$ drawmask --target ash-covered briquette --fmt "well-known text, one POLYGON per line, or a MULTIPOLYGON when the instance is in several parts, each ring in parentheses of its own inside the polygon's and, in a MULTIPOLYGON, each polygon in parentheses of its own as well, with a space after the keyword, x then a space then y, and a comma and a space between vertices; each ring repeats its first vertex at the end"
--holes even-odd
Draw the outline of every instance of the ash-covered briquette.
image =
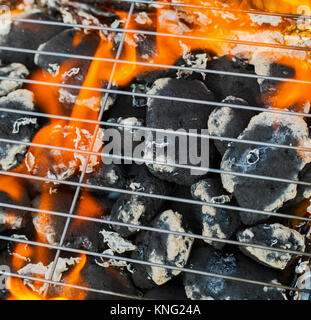
MULTIPOLYGON (((305 248, 305 237, 298 232, 294 230, 277 223, 273 224, 261 224, 241 231, 237 233, 238 240, 243 243, 248 243, 289 250, 304 252, 305 248)), ((253 247, 239 246, 241 251, 256 261, 266 266, 277 269, 284 270, 297 255, 281 252, 261 249, 253 247)))
MULTIPOLYGON (((73 55, 79 55, 92 57, 96 51, 97 48, 100 41, 100 37, 94 32, 84 34, 80 31, 75 29, 68 29, 64 30, 53 37, 46 42, 41 44, 38 49, 39 51, 61 53, 73 55), (75 37, 79 37, 76 46, 74 41, 75 37)), ((34 60, 37 66, 46 70, 51 73, 55 73, 60 64, 67 60, 69 57, 55 56, 37 53, 34 60)), ((92 61, 85 59, 84 62, 89 64, 92 61)))
MULTIPOLYGON (((181 129, 185 132, 196 130, 195 134, 200 134, 202 129, 207 128, 207 120, 214 107, 207 105, 176 101, 165 99, 148 98, 146 123, 147 127, 171 130, 177 131, 174 133, 159 133, 152 131, 147 134, 145 142, 145 149, 144 158, 147 166, 152 174, 161 179, 183 185, 190 185, 198 180, 207 173, 205 163, 209 163, 208 158, 213 159, 214 153, 212 148, 209 148, 209 139, 193 137, 178 134, 177 130, 181 129), (174 164, 191 165, 198 168, 194 175, 191 170, 174 166, 174 164), (197 151, 197 156, 203 158, 199 163, 193 163, 193 155, 194 157, 197 151), (162 162, 166 164, 159 164, 147 163, 151 161, 162 162), (190 151, 195 142, 197 145, 197 149, 190 151), (202 145, 208 152, 203 152, 202 145), (200 166, 204 168, 200 171, 200 166)), ((196 80, 188 80, 164 78, 155 81, 151 90, 147 93, 153 95, 166 96, 207 101, 214 101, 213 93, 207 89, 203 82, 196 80)))
MULTIPOLYGON (((30 91, 22 89, 18 89, 10 93, 6 96, 0 98, 0 108, 12 109, 21 111, 20 113, 0 112, 0 138, 4 139, 15 140, 23 142, 30 143, 35 133, 37 132, 39 125, 36 117, 24 114, 23 111, 35 111, 34 98, 33 93, 30 91)), ((11 170, 21 164, 29 146, 22 144, 16 144, 4 142, 0 142, 0 170, 11 170)))
MULTIPOLYGON (((138 249, 132 253, 132 258, 154 263, 180 267, 184 267, 188 260, 194 239, 177 235, 150 231, 142 231, 137 237, 136 242, 138 246, 138 249)), ((182 272, 178 270, 172 270, 154 266, 135 264, 135 270, 132 276, 135 285, 140 288, 151 288, 157 285, 160 286, 164 284, 182 272)), ((170 210, 166 210, 157 216, 150 225, 151 227, 178 232, 189 233, 190 231, 184 222, 183 216, 177 212, 170 210)))
MULTIPOLYGON (((233 76, 222 74, 206 74, 205 83, 209 89, 213 91, 218 100, 222 100, 229 96, 233 96, 244 99, 251 105, 257 105, 257 99, 260 95, 260 90, 259 85, 256 78, 241 77, 237 76, 233 76)), ((235 57, 224 56, 219 58, 207 61, 207 69, 218 71, 232 72, 237 73, 250 74, 255 75, 254 67, 243 60, 235 57)))
MULTIPOLYGON (((208 131, 211 136, 221 137, 228 138, 237 138, 242 131, 246 128, 250 120, 256 113, 252 111, 250 111, 243 109, 232 108, 228 106, 229 107, 219 107, 215 108, 209 117, 208 124, 208 131)), ((230 96, 220 102, 224 103, 245 106, 249 105, 246 101, 240 98, 230 96)), ((228 145, 231 141, 225 141, 221 140, 213 139, 215 146, 222 156, 227 149, 228 145)))
MULTIPOLYGON (((240 225, 240 220, 238 212, 222 208, 213 207, 206 205, 203 206, 195 205, 194 210, 196 214, 196 218, 201 226, 201 231, 203 236, 212 237, 222 239, 228 239, 236 232, 240 225)), ((231 197, 222 187, 220 179, 216 178, 209 178, 202 180, 191 186, 191 191, 193 198, 201 201, 225 205, 231 205, 231 197)), ((203 240, 207 243, 212 245, 216 249, 220 249, 226 244, 221 242, 207 240, 203 240)))
MULTIPOLYGON (((95 263, 95 258, 91 256, 87 256, 87 261, 80 273, 80 278, 75 285, 81 286, 98 290, 105 290, 117 293, 127 294, 137 296, 141 295, 140 291, 135 288, 132 283, 129 276, 126 272, 112 268, 102 268, 95 263)), ((90 291, 88 292, 80 289, 67 287, 66 292, 66 297, 70 300, 74 299, 77 300, 84 298, 87 292, 86 300, 117 299, 112 295, 104 294, 90 291)), ((63 286, 49 286, 49 297, 56 297, 62 295, 63 286)), ((70 271, 73 269, 69 269, 68 273, 64 273, 60 282, 67 283, 70 281, 70 271)), ((120 300, 120 297, 116 298, 120 300)))
MULTIPOLYGON (((95 171, 91 173, 86 174, 86 183, 90 185, 111 187, 115 188, 122 189, 126 186, 127 179, 125 171, 121 165, 113 164, 107 164, 101 163, 99 168, 95 169, 95 171)), ((100 195, 104 192, 103 191, 94 189, 90 189, 91 192, 100 195)))
MULTIPOLYGON (((192 300, 285 300, 285 290, 268 286, 256 285, 238 281, 229 280, 219 277, 198 275, 190 272, 184 272, 184 284, 187 297, 192 300)), ((189 267, 194 270, 201 270, 210 273, 226 276, 230 276, 253 281, 260 281, 273 284, 280 284, 279 275, 276 271, 262 266, 254 262, 241 254, 230 254, 217 251, 210 247, 193 250, 189 262, 189 267)))
MULTIPOLYGON (((223 157, 221 164, 221 169, 230 172, 265 176, 275 178, 298 180, 298 175, 302 168, 310 161, 308 152, 282 148, 257 145, 256 144, 232 143, 227 150, 223 157)), ((285 202, 294 198, 297 193, 297 184, 283 182, 232 175, 223 173, 221 176, 223 185, 228 192, 232 193, 241 207, 259 210, 274 211, 282 207, 285 202)), ((252 118, 248 126, 238 139, 242 139, 267 143, 284 145, 306 147, 309 143, 309 134, 307 125, 301 117, 264 112, 252 118)), ((267 219, 268 215, 241 212, 240 215, 242 222, 248 225, 252 225, 256 223, 267 219)))
MULTIPOLYGON (((110 220, 137 225, 145 225, 150 222, 157 213, 164 202, 163 200, 156 198, 152 198, 143 196, 128 194, 122 194, 113 206, 111 211, 110 220)), ((158 179, 150 174, 147 169, 143 166, 137 177, 131 181, 128 187, 129 191, 141 192, 151 194, 168 196, 171 191, 171 186, 167 183, 158 179)), ((139 229, 128 227, 123 227, 114 225, 113 229, 125 237, 129 236, 139 231, 139 229)))
MULTIPOLYGON (((257 63, 255 67, 256 74, 264 76, 272 77, 285 78, 291 78, 295 76, 295 71, 292 67, 278 63, 270 62, 269 57, 265 59, 257 59, 257 63)), ((260 86, 260 90, 263 98, 267 95, 271 95, 275 93, 282 82, 268 79, 257 79, 260 86)), ((265 103, 265 98, 263 102, 265 103)), ((256 63, 256 59, 255 60, 256 63)))
MULTIPOLYGON (((40 45, 67 28, 63 26, 58 26, 16 21, 12 21, 10 29, 2 32, 0 28, 0 42, 1 46, 15 47, 21 49, 37 50, 40 45)), ((34 54, 9 51, 2 50, 1 53, 1 57, 2 63, 6 64, 18 62, 27 66, 30 70, 35 68, 34 59, 34 54)), ((20 15, 19 18, 47 21, 56 21, 48 13, 37 11, 29 14, 20 15)))
MULTIPOLYGON (((19 63, 12 63, 12 64, 4 66, 0 66, 0 75, 1 77, 5 77, 17 79, 22 79, 26 78, 29 74, 29 72, 25 66, 19 63)), ((21 88, 24 84, 20 81, 16 81, 8 79, 6 80, 1 80, 0 83, 0 97, 5 96, 11 92, 21 88)), ((0 58, 1 60, 1 56, 0 54, 0 58)))

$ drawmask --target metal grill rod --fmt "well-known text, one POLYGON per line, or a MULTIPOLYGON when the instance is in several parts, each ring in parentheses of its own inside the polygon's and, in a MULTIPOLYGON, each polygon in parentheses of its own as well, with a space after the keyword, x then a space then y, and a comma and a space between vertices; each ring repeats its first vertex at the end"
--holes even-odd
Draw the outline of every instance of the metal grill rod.
POLYGON ((77 249, 65 247, 57 245, 53 245, 20 239, 17 239, 4 236, 0 236, 0 239, 20 243, 49 248, 72 253, 83 254, 102 258, 113 259, 128 262, 134 264, 138 264, 145 265, 153 267, 158 267, 176 271, 191 273, 199 275, 219 278, 251 284, 272 287, 280 289, 296 291, 301 292, 311 293, 311 290, 307 289, 300 289, 280 284, 270 283, 248 279, 246 279, 239 277, 235 277, 213 273, 182 267, 173 266, 162 264, 155 263, 147 261, 134 259, 125 257, 108 255, 108 254, 92 252, 84 250, 77 249))
MULTIPOLYGON (((158 95, 138 93, 133 92, 109 89, 86 87, 75 85, 60 84, 51 82, 40 81, 24 79, 15 78, 11 78, 0 76, 0 80, 7 80, 20 82, 34 84, 42 85, 59 87, 73 89, 81 89, 98 92, 117 94, 124 95, 128 95, 147 98, 151 98, 165 100, 169 100, 181 102, 208 105, 216 107, 228 107, 236 109, 246 110, 250 110, 262 112, 268 112, 280 114, 295 115, 309 117, 311 117, 311 114, 293 112, 289 111, 284 111, 280 109, 269 109, 249 106, 241 105, 237 105, 225 103, 222 103, 211 101, 192 99, 173 97, 158 95)), ((84 119, 79 119, 81 121, 90 122, 84 119)), ((57 115, 53 118, 58 117, 57 115)))
POLYGON ((202 37, 185 35, 177 34, 173 34, 150 31, 142 30, 125 29, 107 27, 93 26, 77 24, 71 24, 59 22, 39 20, 18 18, 12 18, 13 20, 22 22, 27 23, 33 23, 49 25, 58 26, 65 26, 77 28, 83 28, 95 30, 110 31, 115 32, 140 34, 156 36, 170 37, 191 40, 212 41, 216 42, 233 44, 240 45, 252 46, 272 48, 301 51, 311 51, 311 48, 296 46, 278 44, 264 43, 248 41, 232 39, 225 39, 202 37))
MULTIPOLYGON (((78 201, 81 189, 81 185, 77 185, 74 197, 72 201, 69 213, 71 217, 74 213, 75 207, 78 201)), ((72 218, 68 217, 65 224, 61 237, 60 242, 60 246, 62 246, 65 239, 66 234, 68 230, 71 219, 72 218)), ((87 156, 87 158, 83 166, 81 175, 79 181, 81 183, 83 182, 86 172, 90 157, 91 156, 87 156)), ((119 59, 122 52, 123 47, 125 39, 125 33, 123 33, 116 55, 116 59, 119 59)), ((60 250, 57 250, 51 271, 49 279, 52 279, 57 263, 60 254, 60 250)), ((108 84, 107 89, 111 89, 113 77, 118 63, 114 63, 110 76, 110 79, 108 84)), ((125 26, 125 30, 129 26, 130 19, 134 9, 134 3, 132 3, 129 9, 127 20, 125 26)), ((104 107, 109 95, 108 91, 104 97, 104 101, 98 116, 98 121, 101 119, 104 111, 104 107)), ((97 135, 99 129, 99 125, 97 125, 94 132, 92 139, 92 143, 90 148, 93 148, 97 135)))
MULTIPOLYGON (((125 156, 117 155, 113 155, 105 153, 95 153, 96 155, 100 155, 103 157, 111 159, 117 159, 133 161, 139 163, 143 163, 163 165, 171 167, 181 168, 188 169, 204 171, 208 171, 214 173, 230 175, 243 177, 269 181, 300 185, 311 186, 311 182, 301 181, 289 179, 280 178, 268 176, 258 175, 246 173, 242 173, 238 172, 205 167, 186 165, 174 163, 170 163, 162 161, 157 161, 146 159, 125 156)), ((93 152, 88 151, 59 147, 47 145, 34 144, 18 141, 16 143, 24 145, 29 145, 47 148, 48 149, 54 149, 77 153, 89 154, 93 152)), ((2 173, 6 171, 0 171, 0 174, 8 174, 8 172, 2 173)), ((50 178, 46 180, 53 181, 50 178)), ((12 140, 6 140, 9 141, 12 143, 12 140)), ((1 141, 6 139, 0 139, 1 141)), ((57 179, 54 180, 58 181, 57 179)))
POLYGON ((51 215, 60 217, 76 219, 90 222, 106 224, 107 225, 114 225, 124 227, 133 228, 141 230, 161 233, 168 234, 207 241, 211 241, 221 243, 228 244, 245 247, 251 247, 259 249, 278 252, 291 254, 299 256, 311 257, 311 253, 300 251, 278 248, 248 243, 245 243, 233 240, 225 239, 214 237, 210 237, 197 234, 182 232, 168 230, 140 225, 137 225, 115 221, 106 220, 102 219, 83 216, 74 215, 72 216, 67 213, 45 210, 36 209, 23 206, 13 205, 9 205, 5 203, 0 203, 0 207, 5 207, 18 210, 24 210, 28 212, 47 213, 51 215))
MULTIPOLYGON (((295 115, 307 117, 311 117, 311 115, 306 113, 300 113, 288 111, 284 111, 280 109, 269 109, 249 106, 241 105, 237 105, 225 103, 222 103, 211 101, 192 99, 173 97, 158 95, 139 93, 110 89, 98 88, 86 87, 75 85, 61 84, 50 82, 41 81, 24 79, 15 78, 11 78, 0 76, 0 80, 7 80, 26 83, 42 85, 59 87, 63 88, 76 89, 80 90, 81 89, 98 92, 135 96, 139 97, 150 98, 165 100, 169 100, 181 102, 208 105, 216 107, 228 107, 236 109, 257 111, 262 112, 268 112, 280 114, 295 115)), ((89 122, 83 118, 79 120, 89 122)))
MULTIPOLYGON (((113 123, 105 121, 89 121, 81 119, 77 119, 77 121, 85 122, 120 128, 141 130, 144 131, 151 131, 168 134, 174 134, 178 136, 186 136, 205 139, 209 139, 223 141, 239 143, 246 144, 254 144, 273 148, 277 148, 293 150, 307 152, 311 152, 311 147, 298 147, 289 145, 285 145, 272 143, 268 143, 259 141, 243 139, 224 137, 202 134, 194 134, 196 133, 178 131, 161 129, 149 127, 130 125, 113 123)), ((100 156, 105 154, 97 152, 93 152, 82 150, 55 146, 22 141, 11 139, 0 138, 0 142, 12 143, 17 144, 47 148, 53 148, 65 151, 76 152, 100 156)), ((23 110, 23 114, 33 115, 38 116, 49 118, 48 114, 44 114, 35 112, 24 112, 23 110)), ((0 112, 7 112, 11 113, 12 109, 2 108, 0 106, 0 112)), ((60 118, 64 120, 70 120, 75 121, 76 118, 64 117, 60 118)), ((20 114, 20 111, 14 109, 12 113, 20 114)))
POLYGON ((169 196, 165 196, 156 194, 152 194, 134 191, 122 189, 100 186, 91 185, 83 183, 53 179, 42 178, 42 177, 28 175, 11 172, 0 171, 0 174, 10 176, 32 180, 41 181, 46 182, 47 181, 59 184, 74 186, 79 186, 88 189, 90 189, 111 192, 116 192, 124 194, 136 195, 139 196, 165 200, 170 201, 175 201, 183 203, 199 205, 206 205, 217 208, 222 208, 235 211, 266 215, 292 219, 311 222, 311 218, 308 218, 297 216, 277 213, 260 210, 251 209, 240 207, 219 204, 208 202, 194 200, 169 196))
POLYGON ((153 63, 137 61, 131 61, 119 59, 106 58, 89 56, 85 55, 69 54, 58 52, 35 50, 23 48, 18 48, 3 46, 0 45, 0 50, 14 52, 43 55, 60 57, 64 58, 73 59, 87 60, 92 61, 99 61, 115 63, 134 65, 146 66, 150 67, 167 69, 171 69, 179 71, 191 71, 201 73, 213 74, 229 76, 247 78, 267 80, 282 82, 288 82, 300 84, 311 84, 311 81, 295 79, 291 78, 286 78, 267 76, 254 74, 233 72, 218 70, 204 69, 189 67, 161 64, 157 64, 153 63))
MULTIPOLYGON (((166 2, 162 1, 142 0, 119 0, 119 2, 133 3, 131 2, 133 2, 137 4, 148 4, 155 7, 160 6, 164 6, 183 7, 201 9, 205 9, 213 11, 217 11, 217 10, 221 11, 241 13, 247 13, 260 15, 277 16, 292 18, 299 18, 302 16, 298 14, 293 14, 263 11, 255 9, 238 9, 227 7, 220 7, 208 6, 203 4, 201 5, 189 4, 178 2, 166 2)), ((311 18, 311 16, 305 15, 304 16, 304 17, 309 18, 311 18)))

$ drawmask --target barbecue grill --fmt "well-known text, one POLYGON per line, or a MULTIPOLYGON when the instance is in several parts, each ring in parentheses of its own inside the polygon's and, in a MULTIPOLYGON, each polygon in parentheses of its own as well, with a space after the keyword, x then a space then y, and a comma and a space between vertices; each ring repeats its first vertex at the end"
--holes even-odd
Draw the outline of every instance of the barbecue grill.
MULTIPOLYGON (((172 195, 159 194, 133 189, 127 189, 114 186, 102 186, 85 181, 91 156, 98 156, 106 158, 133 161, 141 160, 133 156, 108 154, 91 148, 79 149, 29 141, 0 138, 2 143, 49 150, 79 154, 85 157, 78 180, 74 181, 60 179, 56 176, 47 178, 39 175, 21 173, 10 170, 0 170, 1 176, 12 177, 42 183, 47 182, 68 187, 74 191, 69 210, 65 212, 44 209, 12 203, 0 202, 0 206, 8 210, 17 210, 28 214, 39 213, 63 218, 65 222, 58 243, 53 244, 0 234, 0 240, 13 245, 22 244, 47 250, 53 255, 52 263, 47 276, 40 278, 6 270, 1 271, 6 277, 45 283, 43 296, 47 295, 51 287, 66 287, 94 293, 129 299, 148 299, 142 294, 128 294, 121 292, 54 280, 55 271, 62 253, 68 253, 74 256, 83 255, 100 259, 112 259, 136 266, 161 267, 173 272, 178 270, 182 273, 227 280, 236 283, 246 283, 264 288, 277 288, 287 293, 287 297, 310 297, 311 288, 306 281, 302 284, 296 279, 286 284, 276 283, 204 271, 189 265, 181 266, 152 262, 122 255, 97 252, 69 247, 65 245, 71 223, 75 220, 108 226, 138 229, 144 231, 193 239, 199 242, 207 241, 235 247, 243 247, 267 250, 299 257, 307 263, 311 256, 308 244, 305 251, 286 249, 235 240, 233 237, 222 238, 189 232, 169 230, 148 224, 140 225, 75 214, 83 189, 92 192, 117 193, 121 195, 132 195, 151 199, 196 206, 208 206, 215 209, 231 210, 236 213, 245 213, 261 216, 273 217, 282 221, 295 221, 304 225, 308 234, 311 218, 306 214, 301 216, 294 212, 288 213, 256 209, 218 202, 213 202, 172 195)), ((234 39, 205 37, 185 34, 167 33, 143 29, 131 29, 131 20, 138 6, 149 5, 191 9, 196 10, 207 10, 229 14, 249 14, 270 17, 278 17, 294 21, 301 18, 300 14, 268 12, 251 8, 219 7, 191 3, 130 0, 117 1, 127 5, 126 20, 122 27, 90 25, 65 21, 50 21, 42 19, 32 19, 17 15, 11 17, 12 21, 33 25, 75 28, 117 34, 119 39, 114 58, 52 51, 43 49, 31 49, 0 44, 1 53, 21 53, 25 55, 36 55, 67 59, 72 59, 110 63, 112 67, 106 85, 100 88, 48 81, 0 75, 0 81, 13 81, 44 88, 62 88, 70 90, 84 90, 88 92, 96 92, 101 95, 101 108, 96 119, 84 118, 58 114, 45 113, 37 110, 22 110, 23 115, 49 121, 56 120, 73 121, 80 124, 93 125, 94 134, 91 138, 91 146, 95 143, 99 129, 105 127, 163 133, 176 133, 175 131, 141 125, 113 122, 104 120, 105 108, 111 96, 115 95, 119 96, 194 104, 204 108, 215 107, 246 111, 261 112, 271 115, 298 116, 307 119, 311 117, 309 111, 294 109, 264 108, 251 104, 212 101, 153 93, 137 92, 118 88, 114 80, 119 66, 134 66, 153 68, 157 70, 172 70, 176 72, 189 72, 202 74, 206 77, 213 75, 238 79, 252 79, 282 83, 292 83, 298 87, 310 85, 311 81, 296 78, 207 69, 194 66, 165 64, 141 60, 132 61, 124 58, 123 51, 127 35, 139 34, 154 37, 165 37, 173 39, 216 42, 225 46, 240 46, 262 48, 268 48, 272 51, 309 52, 311 47, 305 46, 269 43, 234 39)), ((178 135, 184 136, 244 145, 252 145, 283 150, 292 150, 298 153, 308 153, 311 149, 305 145, 297 146, 284 143, 273 143, 244 138, 236 138, 196 133, 182 132, 178 135)), ((311 186, 310 182, 306 181, 230 170, 211 166, 199 168, 213 174, 231 176, 298 186, 311 186)), ((21 115, 20 110, 7 107, 0 107, 0 113, 21 115)), ((175 163, 171 166, 181 169, 197 169, 195 165, 175 163)), ((165 166, 168 162, 150 159, 143 162, 153 165, 165 166)))

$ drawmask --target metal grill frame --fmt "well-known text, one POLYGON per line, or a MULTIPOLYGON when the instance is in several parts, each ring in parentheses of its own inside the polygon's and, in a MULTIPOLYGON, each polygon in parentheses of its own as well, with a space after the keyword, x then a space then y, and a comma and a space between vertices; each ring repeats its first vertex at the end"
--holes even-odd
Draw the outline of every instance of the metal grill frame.
MULTIPOLYGON (((77 153, 86 154, 87 158, 83 166, 79 182, 66 181, 4 171, 0 171, 1 175, 11 176, 38 181, 47 181, 75 187, 75 191, 69 212, 60 212, 37 209, 29 207, 0 203, 0 207, 22 210, 26 212, 41 212, 66 218, 66 222, 58 245, 54 245, 4 236, 0 235, 1 240, 43 247, 56 250, 55 255, 48 279, 40 279, 15 273, 0 272, 5 275, 24 279, 40 281, 49 285, 67 286, 78 289, 131 299, 144 299, 143 297, 135 296, 104 290, 68 284, 52 280, 55 269, 61 252, 70 252, 76 254, 85 254, 89 256, 114 259, 131 263, 158 267, 225 279, 293 291, 311 293, 311 290, 303 289, 272 283, 268 283, 235 277, 221 275, 192 269, 160 264, 118 256, 63 247, 70 222, 74 219, 78 219, 86 221, 128 227, 134 227, 138 229, 176 235, 196 239, 207 240, 241 246, 252 247, 272 251, 288 253, 307 258, 311 258, 311 253, 281 249, 259 245, 242 243, 238 241, 216 238, 143 226, 74 215, 82 187, 107 192, 118 192, 122 194, 130 194, 197 205, 207 205, 211 207, 220 208, 297 220, 310 223, 311 218, 301 217, 290 214, 282 214, 278 213, 187 199, 146 193, 115 188, 91 185, 83 182, 88 164, 91 155, 96 155, 135 161, 142 160, 133 158, 93 152, 18 141, 11 139, 0 139, 1 142, 31 146, 50 149, 54 149, 77 153)), ((311 51, 311 48, 236 40, 215 39, 200 37, 191 37, 183 35, 160 33, 149 31, 127 29, 136 4, 148 4, 178 7, 188 7, 200 9, 217 10, 227 12, 246 13, 285 17, 295 19, 300 15, 274 13, 255 10, 244 10, 229 8, 219 8, 177 3, 170 3, 157 1, 129 0, 118 0, 130 4, 127 19, 122 29, 116 28, 75 24, 18 18, 12 18, 13 21, 80 28, 115 32, 123 34, 114 59, 98 58, 87 56, 10 47, 0 46, 0 51, 21 52, 27 54, 37 54, 89 60, 99 60, 113 63, 112 71, 106 88, 89 88, 83 87, 84 90, 90 90, 103 93, 102 106, 105 106, 110 94, 127 95, 148 98, 171 100, 203 104, 207 107, 215 106, 274 113, 306 117, 311 117, 311 114, 275 109, 264 109, 253 106, 237 105, 207 101, 197 100, 130 92, 112 89, 113 77, 118 64, 133 64, 133 62, 120 59, 125 40, 125 34, 130 33, 137 33, 169 37, 210 41, 217 41, 249 46, 269 47, 279 49, 303 51, 311 51)), ((177 134, 231 142, 260 145, 307 152, 311 152, 311 148, 297 147, 286 145, 266 143, 254 141, 179 132, 167 130, 106 122, 101 120, 105 107, 101 107, 97 121, 85 119, 77 119, 65 116, 53 115, 32 111, 23 111, 24 114, 51 119, 72 120, 95 124, 96 128, 92 140, 94 144, 98 129, 101 125, 177 134)), ((287 78, 272 77, 249 74, 220 71, 142 62, 136 61, 135 65, 150 66, 156 68, 173 69, 177 70, 209 73, 237 77, 253 78, 283 82, 291 82, 311 85, 311 81, 306 81, 287 78)), ((311 186, 308 182, 232 172, 211 168, 201 168, 211 172, 280 182, 300 185, 311 186)), ((82 86, 59 84, 33 80, 12 78, 0 76, 0 80, 5 80, 74 89, 82 89, 82 86)), ((167 165, 191 169, 197 169, 197 167, 147 160, 143 162, 149 163, 167 165)), ((20 113, 19 111, 0 107, 0 112, 20 113)))

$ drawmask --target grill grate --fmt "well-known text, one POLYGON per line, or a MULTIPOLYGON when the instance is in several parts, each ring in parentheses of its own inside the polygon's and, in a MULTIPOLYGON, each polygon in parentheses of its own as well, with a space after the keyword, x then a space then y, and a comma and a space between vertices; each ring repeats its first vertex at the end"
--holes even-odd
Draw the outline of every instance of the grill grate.
MULTIPOLYGON (((276 248, 224 239, 216 238, 181 232, 177 232, 145 226, 74 215, 75 210, 82 188, 128 194, 198 205, 207 205, 211 207, 220 208, 297 220, 304 222, 311 222, 311 218, 302 217, 291 214, 284 214, 214 203, 160 195, 87 184, 83 183, 90 155, 97 155, 108 158, 118 158, 135 161, 140 160, 131 157, 117 156, 101 153, 25 142, 1 138, 0 142, 73 152, 77 152, 88 156, 84 164, 79 182, 66 181, 48 178, 49 181, 75 187, 75 191, 69 212, 59 212, 9 204, 0 202, 0 207, 4 207, 29 212, 41 212, 66 218, 66 222, 58 246, 0 235, 0 240, 27 244, 56 250, 51 271, 47 279, 40 279, 15 273, 1 272, 5 275, 24 279, 40 281, 49 285, 67 286, 78 289, 132 299, 145 299, 141 297, 69 284, 52 280, 61 251, 88 255, 95 257, 110 258, 131 263, 153 266, 230 280, 293 291, 311 293, 311 290, 304 289, 273 283, 269 283, 205 272, 203 271, 160 264, 118 256, 81 250, 65 247, 64 242, 70 222, 75 219, 111 225, 133 227, 137 229, 170 234, 191 238, 261 249, 292 254, 310 258, 311 253, 276 248)), ((287 17, 294 19, 299 15, 265 12, 254 10, 242 10, 230 8, 222 8, 210 7, 180 3, 171 3, 156 1, 124 0, 118 1, 130 3, 127 19, 124 29, 116 28, 28 19, 17 18, 13 17, 12 20, 31 24, 41 24, 117 32, 122 34, 121 40, 114 59, 100 58, 56 52, 42 51, 19 48, 0 46, 0 50, 12 52, 21 52, 27 54, 36 54, 88 60, 98 60, 114 63, 108 84, 105 89, 83 87, 84 90, 91 90, 104 93, 102 106, 105 105, 110 94, 116 94, 158 99, 168 99, 183 102, 190 102, 210 106, 227 107, 239 109, 307 117, 311 117, 311 114, 274 109, 264 109, 249 105, 249 106, 181 98, 130 92, 112 89, 114 73, 118 64, 133 64, 157 68, 170 68, 175 70, 201 72, 236 77, 252 78, 311 85, 311 81, 221 71, 200 69, 191 67, 175 66, 142 62, 133 62, 120 59, 126 33, 137 33, 185 39, 217 41, 248 46, 268 47, 278 49, 305 51, 311 51, 311 48, 246 41, 186 36, 178 34, 171 34, 148 31, 127 29, 136 4, 172 5, 176 7, 189 7, 199 9, 217 10, 287 17)), ((100 121, 104 112, 103 106, 99 112, 98 120, 79 119, 63 116, 53 115, 32 111, 23 111, 24 114, 50 119, 71 120, 95 124, 96 128, 92 139, 94 144, 98 129, 101 125, 169 133, 170 131, 166 130, 100 121)), ((187 133, 171 131, 176 134, 247 144, 253 144, 307 152, 311 152, 311 148, 297 147, 286 145, 267 143, 256 141, 187 133)), ((202 168, 202 170, 207 169, 211 172, 280 182, 300 185, 311 186, 309 182, 300 181, 226 171, 213 168, 202 168)), ((0 76, 0 80, 7 80, 32 84, 63 87, 73 89, 82 89, 82 86, 59 84, 33 80, 12 78, 0 76)), ((12 172, 0 171, 1 175, 9 176, 46 182, 46 178, 12 172)), ((20 113, 19 111, 0 107, 0 112, 20 113)), ((198 168, 189 165, 169 164, 173 166, 190 169, 198 168)), ((168 164, 164 162, 146 160, 147 163, 160 164, 168 164)))

